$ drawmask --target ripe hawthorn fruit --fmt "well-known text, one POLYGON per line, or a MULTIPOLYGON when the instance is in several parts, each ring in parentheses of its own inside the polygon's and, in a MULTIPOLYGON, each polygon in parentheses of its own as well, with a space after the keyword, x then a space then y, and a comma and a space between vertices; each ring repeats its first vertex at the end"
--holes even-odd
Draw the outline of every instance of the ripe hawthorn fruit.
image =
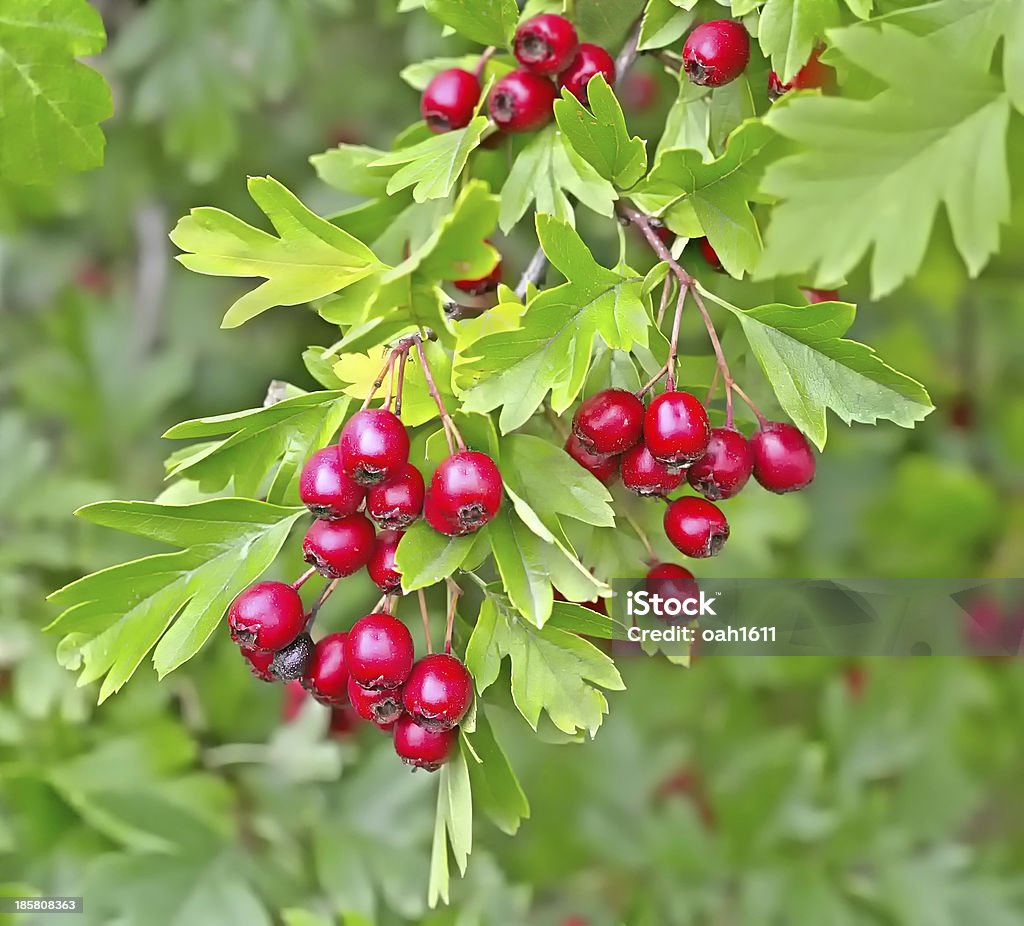
POLYGON ((689 34, 683 48, 683 68, 689 81, 702 86, 719 87, 732 81, 744 71, 750 59, 750 37, 742 24, 731 20, 716 20, 700 24, 689 34))
POLYGON ((366 568, 369 576, 382 592, 389 594, 399 591, 401 586, 401 574, 397 569, 395 563, 395 555, 403 532, 387 530, 378 534, 373 552, 366 568))
POLYGON ((397 416, 384 408, 360 410, 351 417, 342 430, 339 442, 340 457, 343 471, 358 484, 367 487, 381 482, 396 474, 408 461, 409 449, 409 437, 405 427, 397 416))
POLYGON ((726 517, 716 505, 702 498, 691 496, 684 496, 673 501, 666 510, 664 518, 664 527, 667 537, 679 551, 692 558, 707 558, 720 552, 729 536, 729 527, 726 517))
POLYGON ((811 446, 801 431, 791 424, 783 422, 766 422, 753 436, 750 442, 753 453, 753 473, 756 480, 765 488, 774 493, 782 494, 803 489, 813 480, 816 468, 816 460, 811 446))
POLYGON ((513 50, 517 61, 527 70, 536 74, 553 75, 565 70, 573 60, 578 48, 578 37, 574 25, 563 16, 545 13, 532 17, 519 25, 514 35, 513 50))
POLYGON ((711 429, 708 445, 704 455, 689 467, 686 476, 690 485, 707 499, 714 501, 731 498, 741 491, 751 476, 754 463, 753 450, 744 435, 732 428, 723 427, 711 429))
POLYGON ((606 389, 591 396, 580 405, 573 418, 573 432, 580 444, 591 453, 603 455, 622 453, 637 444, 643 433, 645 411, 643 403, 634 393, 621 389, 606 389))
POLYGON ((481 92, 480 80, 470 72, 457 67, 439 72, 430 81, 424 90, 421 99, 421 114, 432 132, 441 133, 464 127, 472 120, 481 92))
POLYGON ((396 688, 388 689, 384 688, 376 689, 364 688, 350 677, 347 688, 349 702, 358 716, 381 727, 393 724, 403 712, 401 690, 396 688))
POLYGON ((228 613, 228 624, 232 640, 246 651, 275 652, 293 641, 305 626, 305 611, 298 591, 291 585, 279 582, 261 582, 248 587, 233 602, 228 613))
POLYGON ((685 466, 700 458, 706 451, 710 437, 710 426, 704 405, 692 394, 680 391, 666 391, 655 397, 648 406, 643 422, 643 437, 648 450, 655 459, 671 466, 685 466))
POLYGON ((592 453, 584 446, 575 433, 571 433, 566 441, 565 450, 580 466, 589 472, 605 485, 613 483, 619 474, 621 457, 614 454, 605 455, 592 453))
POLYGON ((476 531, 496 516, 501 504, 503 491, 501 474, 493 460, 484 453, 466 450, 454 453, 443 461, 435 471, 425 500, 424 513, 425 519, 435 530, 448 535, 460 535, 476 531))
POLYGON ((313 654, 306 672, 300 681, 319 703, 330 705, 345 703, 349 676, 345 655, 347 633, 339 632, 327 635, 315 644, 313 654))
POLYGON ((421 515, 424 501, 425 489, 423 478, 418 468, 407 462, 388 480, 371 487, 366 492, 366 512, 383 530, 404 530, 421 515))
POLYGON ((317 520, 309 527, 303 542, 304 561, 315 567, 320 574, 328 578, 339 578, 351 575, 367 565, 374 549, 375 531, 370 521, 361 514, 354 514, 338 520, 317 520))
POLYGON ((569 90, 581 103, 588 106, 588 85, 591 79, 598 74, 602 74, 609 87, 615 84, 616 70, 614 58, 602 47, 591 43, 581 43, 576 55, 568 67, 559 77, 558 82, 560 88, 569 90))
POLYGON ((345 656, 350 676, 360 685, 366 688, 393 689, 402 685, 409 676, 414 661, 414 644, 410 633, 404 624, 392 615, 384 613, 372 613, 358 620, 350 630, 346 642, 345 656))
POLYGON ((436 731, 427 730, 419 725, 408 715, 403 715, 397 719, 393 729, 394 745, 397 755, 408 765, 428 771, 436 771, 447 761, 458 735, 455 729, 436 731))
POLYGON ((621 458, 621 476, 624 486, 637 494, 644 496, 666 496, 680 486, 687 477, 683 469, 660 462, 653 457, 645 444, 641 442, 623 454, 621 458))
POLYGON ((307 460, 300 475, 299 488, 300 499, 316 517, 326 519, 339 519, 354 513, 365 498, 366 490, 347 475, 342 469, 339 450, 335 444, 316 452, 307 460))
POLYGON ((509 133, 526 132, 541 128, 553 119, 553 106, 556 96, 555 86, 549 79, 528 71, 517 70, 505 75, 494 84, 488 102, 489 113, 502 132, 509 133))
POLYGON ((473 698, 473 679, 463 663, 449 654, 438 653, 425 656, 415 663, 409 676, 404 685, 402 694, 405 711, 415 722, 425 729, 438 732, 451 729, 460 723, 470 708, 473 698))

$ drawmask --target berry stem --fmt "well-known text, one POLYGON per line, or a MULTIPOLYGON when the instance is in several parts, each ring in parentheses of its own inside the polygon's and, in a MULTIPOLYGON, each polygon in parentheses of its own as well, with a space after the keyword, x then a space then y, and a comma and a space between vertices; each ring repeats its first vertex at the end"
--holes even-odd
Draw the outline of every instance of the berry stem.
POLYGON ((450 655, 456 609, 458 599, 463 593, 459 585, 449 578, 447 578, 446 583, 449 593, 449 599, 444 647, 444 654, 450 655))
POLYGON ((629 511, 623 510, 622 515, 629 524, 644 547, 649 559, 649 561, 652 565, 658 562, 658 558, 655 552, 647 534, 629 511))
POLYGON ((433 654, 427 605, 423 589, 418 589, 417 592, 419 603, 424 635, 426 649, 428 654, 433 654))
POLYGON ((313 625, 321 608, 337 587, 341 580, 340 578, 329 581, 310 610, 307 620, 305 629, 307 633, 313 625))
POLYGON ((448 441, 450 451, 454 453, 452 442, 453 436, 459 450, 466 451, 466 445, 462 436, 448 412, 434 380, 422 344, 422 339, 417 336, 413 343, 421 363, 428 390, 438 408, 439 413, 448 441))
POLYGON ((666 274, 661 297, 659 308, 656 319, 656 326, 660 329, 663 323, 672 287, 672 282, 673 278, 670 274, 666 274))
POLYGON ((544 413, 552 427, 563 442, 569 437, 569 431, 565 426, 563 421, 546 402, 543 406, 544 413))
POLYGON ((538 247, 522 275, 515 289, 515 293, 518 298, 525 301, 530 284, 539 286, 547 270, 547 258, 542 247, 538 247))
POLYGON ((726 428, 732 428, 734 420, 733 398, 732 394, 736 386, 730 371, 716 330, 701 296, 695 287, 693 291, 693 299, 704 321, 726 388, 726 428))
POLYGON ((676 362, 681 316, 689 286, 680 283, 670 340, 668 359, 666 365, 668 372, 666 384, 666 389, 670 392, 674 391, 676 383, 675 377, 676 369, 676 362))
POLYGON ((721 373, 720 368, 716 365, 712 380, 708 390, 707 395, 704 401, 704 406, 708 405, 717 387, 721 373))
MULTIPOLYGON (((379 612, 383 608, 384 608, 390 596, 387 594, 383 594, 378 600, 372 608, 372 612, 379 612)), ((387 613, 391 613, 388 610, 387 613)))
POLYGON ((487 63, 496 51, 496 46, 488 46, 481 54, 474 69, 473 73, 476 78, 480 80, 487 63))
POLYGON ((361 408, 365 410, 381 387, 385 379, 391 370, 395 360, 396 352, 393 350, 389 352, 386 363, 372 385, 370 391, 365 400, 361 408))
POLYGON ((638 398, 643 398, 668 371, 669 369, 667 362, 642 388, 635 393, 638 398))
POLYGON ((399 358, 394 410, 396 417, 401 417, 402 402, 406 366, 408 358, 408 346, 401 353, 399 358))
POLYGON ((759 426, 764 427, 767 422, 766 418, 755 404, 744 391, 737 384, 733 383, 731 388, 747 405, 755 415, 759 422, 759 426))
POLYGON ((317 571, 315 567, 312 567, 298 577, 292 584, 292 588, 299 591, 306 581, 314 575, 317 571))

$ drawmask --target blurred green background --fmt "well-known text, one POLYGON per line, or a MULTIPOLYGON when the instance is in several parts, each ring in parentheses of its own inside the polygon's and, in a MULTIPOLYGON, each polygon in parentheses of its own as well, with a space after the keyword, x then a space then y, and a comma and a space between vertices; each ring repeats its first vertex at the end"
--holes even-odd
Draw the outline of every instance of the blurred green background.
MULTIPOLYGON (((104 706, 56 662, 45 593, 84 573, 138 554, 139 542, 73 520, 75 507, 104 498, 153 498, 162 491, 163 460, 175 447, 158 436, 176 421, 260 405, 271 379, 314 387, 299 359, 303 348, 335 339, 311 310, 277 310, 234 332, 217 326, 238 285, 191 275, 174 263, 167 231, 193 205, 217 205, 256 222, 243 179, 271 173, 323 213, 347 204, 316 180, 307 157, 341 141, 385 146, 417 114, 418 94, 398 77, 408 63, 463 51, 422 12, 399 16, 392 1, 329 0, 111 0, 102 4, 111 46, 96 63, 115 87, 105 167, 46 191, 0 187, 0 878, 3 893, 85 894, 84 922, 147 926, 379 924, 699 924, 733 926, 898 924, 1010 926, 1024 922, 1024 677, 1019 660, 698 659, 688 671, 651 659, 622 660, 628 691, 611 695, 611 715, 592 744, 542 743, 510 714, 502 736, 532 804, 532 816, 513 839, 480 822, 470 867, 447 909, 427 911, 425 886, 436 784, 394 763, 387 742, 362 730, 330 730, 327 709, 283 704, 281 691, 251 679, 225 634, 160 686, 147 668, 104 706)), ((856 279, 842 293, 861 307, 853 334, 928 386, 938 410, 915 430, 834 426, 813 488, 781 505, 761 492, 736 501, 738 530, 715 574, 751 576, 1015 576, 1024 560, 1024 209, 1016 208, 1000 258, 969 282, 941 226, 921 274, 891 297, 874 304, 856 279)), ((633 131, 654 138, 673 97, 673 84, 645 58, 621 92, 633 131)), ((532 240, 501 241, 510 282, 530 258, 532 240)), ((741 305, 756 305, 757 287, 727 282, 721 289, 741 305)), ((373 597, 367 586, 334 615, 340 627, 373 597)), ((615 230, 595 222, 583 234, 613 247, 615 230)), ((1024 158, 1017 157, 1015 191, 1024 189, 1024 158)))

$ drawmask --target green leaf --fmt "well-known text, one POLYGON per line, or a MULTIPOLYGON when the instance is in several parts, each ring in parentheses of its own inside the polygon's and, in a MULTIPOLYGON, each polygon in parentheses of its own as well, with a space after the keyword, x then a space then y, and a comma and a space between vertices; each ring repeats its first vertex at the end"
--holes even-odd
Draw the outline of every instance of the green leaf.
POLYGON ((474 797, 477 804, 502 831, 509 835, 515 835, 522 820, 530 817, 529 803, 503 749, 496 739, 492 728, 486 717, 486 712, 478 707, 476 718, 476 727, 472 735, 462 734, 469 740, 472 753, 467 763, 474 797))
POLYGON ((120 689, 155 645, 153 660, 159 675, 165 675, 195 655, 218 625, 230 602, 269 567, 284 543, 293 524, 305 511, 247 499, 227 498, 180 506, 133 502, 105 502, 81 508, 77 514, 89 522, 181 548, 179 552, 157 554, 105 569, 76 581, 51 594, 48 599, 65 609, 48 628, 61 631, 84 665, 79 682, 85 684, 104 677, 100 692, 101 701, 120 689))
POLYGON ((671 44, 681 37, 693 21, 693 13, 668 0, 650 0, 644 12, 638 44, 639 51, 661 48, 671 44))
POLYGON ((476 116, 465 128, 436 135, 414 145, 396 150, 370 163, 370 167, 389 167, 401 165, 387 183, 387 194, 392 195, 409 187, 413 188, 413 198, 417 203, 449 196, 464 169, 470 154, 479 144, 489 120, 483 116, 476 116))
POLYGON ((518 618, 504 598, 488 594, 481 606, 480 613, 466 652, 466 663, 482 693, 497 679, 502 660, 509 656, 512 667, 512 693, 517 709, 536 731, 542 710, 546 712, 557 728, 570 735, 582 730, 595 734, 608 710, 606 698, 595 686, 620 691, 624 686, 612 660, 590 644, 574 634, 548 626, 540 629, 518 618))
POLYGON ((440 771, 438 801, 432 849, 428 890, 428 902, 432 908, 440 901, 449 902, 449 884, 448 853, 449 845, 461 873, 464 875, 472 847, 472 819, 473 813, 471 785, 467 761, 462 749, 458 747, 440 771))
POLYGON ((748 310, 740 310, 701 288, 702 292, 736 316, 784 411, 821 450, 827 439, 826 409, 832 409, 847 425, 855 421, 874 425, 881 418, 911 428, 934 410, 929 397, 922 385, 885 364, 870 347, 841 337, 854 322, 855 306, 836 302, 805 306, 767 305, 748 310))
POLYGON ((620 622, 607 615, 599 613, 583 605, 571 602, 555 602, 547 626, 580 635, 610 640, 626 640, 628 628, 620 622))
POLYGON ((388 182, 393 171, 370 167, 388 152, 362 145, 342 144, 323 153, 311 156, 309 160, 322 181, 339 190, 368 198, 380 198, 385 196, 388 182))
POLYGON ((519 19, 519 10, 515 0, 426 0, 425 7, 433 16, 466 38, 484 45, 507 46, 519 19))
POLYGON ((713 156, 709 143, 711 131, 711 115, 713 96, 708 90, 687 80, 681 80, 679 86, 679 92, 666 118, 664 131, 658 145, 656 163, 664 152, 674 149, 692 149, 700 153, 703 160, 711 160, 713 156))
POLYGON ((107 42, 101 16, 86 0, 4 0, 0 21, 0 177, 9 184, 50 184, 66 174, 95 168, 103 164, 104 136, 97 124, 113 115, 111 92, 101 74, 75 59, 98 54, 107 42))
POLYGON ((608 346, 628 351, 634 344, 647 345, 649 317, 641 296, 642 281, 599 266, 578 234, 567 224, 547 215, 537 216, 538 236, 549 260, 569 282, 540 292, 532 299, 518 329, 486 336, 470 345, 455 370, 459 386, 467 390, 464 407, 468 411, 488 412, 501 406, 500 426, 503 434, 517 429, 532 416, 550 390, 552 407, 558 414, 568 408, 583 387, 589 367, 594 339, 599 336, 608 346))
POLYGON ((589 110, 569 90, 563 89, 561 98, 554 103, 555 117, 564 137, 577 153, 593 167, 600 176, 622 188, 629 188, 643 176, 648 166, 644 141, 636 136, 629 137, 621 107, 603 75, 598 74, 589 81, 587 88, 589 110))
POLYGON ((269 473, 275 473, 266 500, 273 504, 298 504, 298 480, 304 460, 329 442, 345 418, 349 402, 342 392, 329 391, 302 394, 267 407, 184 422, 173 427, 164 434, 165 438, 198 440, 217 437, 221 440, 203 444, 193 453, 176 455, 167 477, 181 476, 199 482, 202 491, 217 491, 232 481, 235 491, 243 496, 255 496, 269 473))
POLYGON ((758 29, 758 40, 765 55, 771 58, 772 67, 784 82, 791 80, 799 69, 805 65, 815 47, 824 40, 826 31, 840 24, 841 18, 838 0, 767 0, 761 10, 758 29))
POLYGON ((888 24, 879 28, 860 26, 832 32, 833 41, 845 57, 886 83, 889 87, 870 101, 807 95, 781 100, 765 117, 774 130, 799 143, 803 150, 770 166, 762 180, 762 190, 783 200, 774 208, 758 275, 813 274, 815 284, 827 285, 845 277, 872 247, 871 280, 875 297, 892 291, 921 265, 937 209, 944 204, 956 245, 972 275, 978 273, 998 247, 1000 224, 1009 218, 1009 188, 1005 144, 1010 105, 999 81, 971 58, 958 58, 952 75, 949 55, 939 44, 888 24))
POLYGON ((377 271, 383 267, 370 249, 353 237, 307 209, 289 190, 272 178, 249 178, 249 194, 269 219, 280 237, 268 234, 219 209, 208 207, 193 209, 190 215, 180 220, 170 237, 185 253, 177 258, 184 266, 196 272, 218 276, 264 277, 267 281, 234 303, 223 319, 222 327, 236 327, 274 306, 301 304, 325 297, 377 271))
MULTIPOLYGON (((455 68, 473 72, 480 59, 480 54, 470 54, 459 57, 450 57, 434 58, 414 63, 405 67, 399 75, 404 82, 417 91, 423 91, 432 79, 440 72, 455 68)), ((485 85, 492 79, 497 79, 513 71, 513 66, 506 60, 498 59, 493 56, 487 60, 480 82, 485 85)))
POLYGON ((407 592, 430 586, 453 574, 464 562, 473 545, 474 535, 448 536, 434 530, 425 521, 421 520, 414 523, 406 532, 399 544, 396 554, 396 565, 402 576, 403 591, 407 592))
POLYGON ((525 525, 512 506, 505 504, 487 528, 488 539, 504 588, 514 607, 536 626, 543 626, 550 614, 553 600, 551 583, 545 564, 547 545, 525 525))

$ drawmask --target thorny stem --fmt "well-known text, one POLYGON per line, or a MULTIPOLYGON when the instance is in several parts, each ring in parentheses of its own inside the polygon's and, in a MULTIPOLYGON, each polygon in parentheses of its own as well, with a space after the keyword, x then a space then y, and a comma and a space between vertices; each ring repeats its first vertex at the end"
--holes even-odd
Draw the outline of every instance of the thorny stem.
POLYGON ((428 654, 433 653, 431 638, 427 605, 423 589, 418 589, 417 591, 423 628, 426 649, 428 654))
POLYGON ((311 567, 292 583, 292 587, 296 590, 299 590, 306 582, 310 578, 316 573, 316 567, 311 567))
POLYGON ((466 445, 459 431, 446 408, 435 383, 422 344, 422 338, 416 337, 413 343, 419 357, 429 392, 438 408, 439 414, 448 440, 450 452, 454 452, 452 441, 453 436, 460 451, 466 450, 466 445))
POLYGON ((461 588, 451 579, 447 577, 446 582, 449 593, 449 599, 446 630, 444 645, 444 653, 450 655, 456 609, 458 599, 463 593, 461 588))

